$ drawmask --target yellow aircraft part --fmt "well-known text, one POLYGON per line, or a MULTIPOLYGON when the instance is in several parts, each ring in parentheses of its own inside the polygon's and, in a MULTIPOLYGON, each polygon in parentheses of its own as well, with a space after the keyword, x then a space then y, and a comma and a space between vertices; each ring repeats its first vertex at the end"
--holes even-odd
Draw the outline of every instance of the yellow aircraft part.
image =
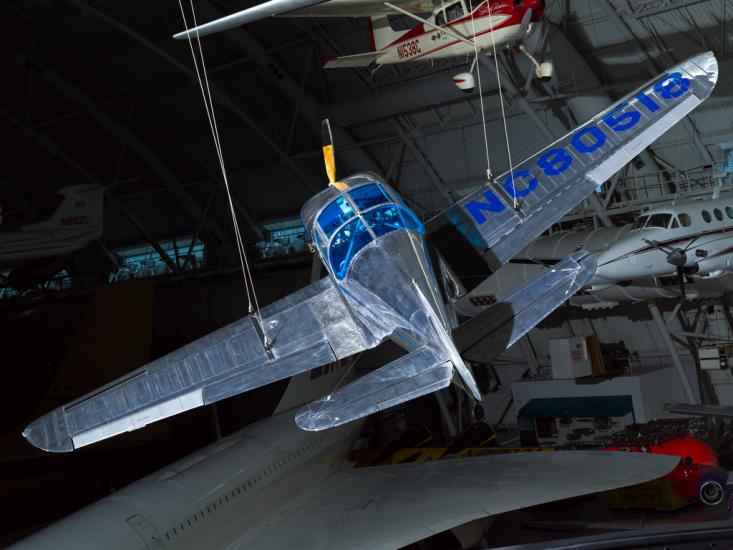
POLYGON ((334 149, 332 144, 328 144, 323 146, 323 154, 325 165, 326 171, 329 181, 332 185, 335 184, 336 178, 336 171, 334 149))

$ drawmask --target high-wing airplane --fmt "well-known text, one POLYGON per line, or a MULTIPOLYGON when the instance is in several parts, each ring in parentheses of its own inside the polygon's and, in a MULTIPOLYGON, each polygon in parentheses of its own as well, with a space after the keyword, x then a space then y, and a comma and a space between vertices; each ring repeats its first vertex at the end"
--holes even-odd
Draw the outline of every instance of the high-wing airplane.
POLYGON ((122 550, 227 548, 252 550, 341 548, 377 550, 398 548, 450 529, 468 546, 482 537, 482 530, 460 525, 519 508, 631 485, 661 477, 677 466, 679 457, 661 455, 596 451, 525 453, 352 469, 346 453, 361 429, 360 421, 322 432, 299 431, 288 411, 329 391, 345 375, 346 365, 315 373, 305 373, 292 378, 274 416, 247 427, 156 472, 43 529, 9 548, 43 550, 60 548, 122 550))
POLYGON ((640 216, 627 233, 598 255, 598 268, 590 289, 602 290, 606 286, 647 276, 677 276, 684 295, 685 275, 703 278, 717 278, 730 273, 733 263, 733 199, 694 200, 652 210, 640 216))
MULTIPOLYGON (((331 184, 304 204, 301 214, 307 237, 329 274, 317 282, 39 418, 28 426, 23 435, 37 447, 56 452, 69 451, 172 415, 304 372, 374 347, 389 337, 407 351, 403 356, 300 409, 295 422, 305 430, 329 429, 443 388, 455 381, 475 399, 480 399, 478 388, 462 357, 511 345, 586 283, 594 273, 596 263, 586 251, 577 251, 535 280, 457 328, 450 320, 445 303, 454 285, 444 261, 433 262, 425 238, 426 228, 391 187, 374 174, 361 173, 337 182, 330 138, 323 149, 331 184)), ((430 224, 431 229, 453 235, 452 248, 462 240, 494 270, 508 261, 631 159, 709 96, 717 80, 717 63, 712 53, 704 53, 687 60, 630 94, 499 178, 459 201, 430 224)))
POLYGON ((573 251, 582 248, 594 256, 597 263, 596 271, 580 295, 573 298, 572 302, 579 305, 600 302, 638 301, 664 297, 697 298, 729 290, 728 286, 716 285, 715 281, 731 274, 733 267, 733 198, 699 200, 686 200, 644 212, 633 224, 585 231, 563 232, 541 237, 490 278, 484 281, 455 304, 464 315, 476 315, 488 303, 514 290, 517 284, 537 276, 573 251))
POLYGON ((72 255, 101 236, 103 223, 103 206, 104 188, 94 185, 76 185, 59 189, 58 193, 63 196, 63 200, 49 220, 22 226, 18 228, 0 230, 0 271, 12 270, 8 278, 11 286, 22 288, 27 288, 55 274, 71 261, 72 255))
MULTIPOLYGON (((533 63, 537 77, 547 79, 552 76, 553 68, 550 62, 539 63, 521 43, 543 15, 545 0, 527 0, 520 2, 509 0, 395 0, 391 2, 379 0, 273 0, 177 34, 177 39, 207 35, 226 30, 272 15, 290 17, 369 17, 371 52, 327 59, 323 68, 346 68, 420 61, 430 61, 444 58, 475 55, 476 51, 483 52, 510 46, 518 49, 533 63), (390 26, 389 15, 404 15, 415 20, 417 24, 408 30, 396 31, 390 26)), ((468 72, 457 76, 455 82, 460 88, 471 90, 473 78, 468 72)))

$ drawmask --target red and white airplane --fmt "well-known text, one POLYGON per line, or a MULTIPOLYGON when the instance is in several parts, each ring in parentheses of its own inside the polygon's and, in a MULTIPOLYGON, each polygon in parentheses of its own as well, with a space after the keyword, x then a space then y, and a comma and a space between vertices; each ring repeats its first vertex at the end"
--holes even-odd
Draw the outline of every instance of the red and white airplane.
MULTIPOLYGON (((371 51, 359 54, 327 59, 323 68, 347 68, 431 60, 473 55, 477 52, 491 51, 495 48, 514 47, 526 55, 534 64, 537 77, 545 79, 552 77, 552 66, 550 62, 540 63, 522 46, 522 41, 543 15, 545 4, 544 0, 410 0, 377 1, 369 0, 272 0, 177 34, 176 39, 199 37, 229 29, 269 16, 302 17, 369 17, 370 25, 371 51), (417 24, 408 30, 396 31, 390 25, 388 15, 403 15, 414 19, 417 24), (421 16, 426 13, 431 14, 426 18, 421 16)), ((459 88, 471 90, 473 80, 468 72, 455 80, 459 88)))

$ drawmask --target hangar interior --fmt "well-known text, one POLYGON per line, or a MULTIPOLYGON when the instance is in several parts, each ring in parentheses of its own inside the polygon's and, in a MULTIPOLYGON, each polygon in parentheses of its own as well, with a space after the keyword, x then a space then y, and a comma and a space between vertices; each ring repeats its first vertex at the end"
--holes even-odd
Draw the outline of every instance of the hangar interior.
MULTIPOLYGON (((598 448, 635 424, 640 447, 690 433, 704 439, 720 469, 730 462, 731 438, 725 417, 733 403, 733 268, 728 264, 733 245, 725 242, 733 228, 733 2, 726 0, 556 0, 543 3, 543 14, 522 43, 537 59, 553 61, 552 78, 537 78, 532 62, 513 47, 501 47, 488 63, 473 64, 473 53, 444 59, 325 70, 323 60, 370 51, 370 27, 365 17, 271 17, 199 40, 227 178, 226 184, 202 97, 201 74, 190 56, 197 43, 170 38, 187 25, 218 19, 254 4, 220 0, 185 2, 117 2, 110 0, 11 0, 3 4, 0 99, 0 275, 0 316, 3 336, 2 433, 3 493, 15 502, 2 516, 1 543, 12 543, 119 490, 134 481, 271 415, 289 383, 284 379, 70 454, 48 454, 31 447, 20 434, 33 419, 248 314, 248 296, 231 211, 235 212, 258 307, 281 299, 328 273, 310 249, 300 212, 303 204, 329 184, 323 168, 321 121, 329 118, 339 177, 363 171, 380 175, 425 225, 486 184, 488 171, 495 177, 554 142, 633 90, 700 52, 713 51, 720 71, 712 96, 653 142, 560 219, 531 246, 498 271, 469 262, 459 246, 446 252, 470 307, 494 304, 583 246, 598 259, 624 238, 659 256, 647 265, 631 248, 621 254, 638 268, 632 276, 615 274, 567 299, 514 345, 487 361, 468 360, 483 399, 476 403, 458 384, 371 415, 365 422, 354 459, 383 465, 406 448, 409 463, 431 448, 598 448), (83 185, 101 189, 98 199, 76 200, 75 209, 99 199, 104 207, 100 231, 80 249, 65 249, 57 238, 18 247, 12 229, 52 220, 65 198, 58 190, 83 185), (476 76, 475 88, 458 90, 452 77, 468 71, 476 76), (700 415, 700 409, 674 412, 669 404, 719 407, 716 415, 700 415), (684 227, 697 235, 686 239, 661 234, 684 227)), ((595 523, 621 494, 539 512, 528 510, 496 516, 470 544, 437 528, 410 548, 491 547, 559 538, 548 525, 528 529, 527 523, 577 521, 586 504, 595 523)), ((715 507, 704 507, 697 491, 673 512, 626 506, 624 521, 645 515, 688 522, 727 518, 728 486, 715 507)), ((387 344, 351 359, 349 371, 364 375, 400 356, 394 344, 387 344)), ((389 22, 394 32, 416 24, 408 15, 394 15, 389 22)), ((87 214, 62 219, 73 225, 87 214)))

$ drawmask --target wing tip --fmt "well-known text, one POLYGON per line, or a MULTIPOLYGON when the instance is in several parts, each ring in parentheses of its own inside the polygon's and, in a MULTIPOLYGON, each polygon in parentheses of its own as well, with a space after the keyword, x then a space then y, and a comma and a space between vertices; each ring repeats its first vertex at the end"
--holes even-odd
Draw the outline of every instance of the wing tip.
POLYGON ((702 74, 693 74, 694 79, 704 79, 711 85, 700 88, 696 94, 702 100, 706 99, 710 96, 716 85, 719 77, 719 66, 718 61, 713 51, 706 51, 689 58, 678 66, 692 65, 696 66, 702 74))
POLYGON ((322 398, 304 407, 295 415, 295 421, 299 428, 305 431, 315 432, 331 428, 339 425, 339 418, 321 414, 313 411, 313 406, 317 404, 323 405, 326 399, 322 398))
POLYGON ((70 438, 66 438, 62 441, 57 438, 53 441, 49 439, 46 425, 49 420, 45 417, 41 417, 32 422, 22 431, 22 435, 30 444, 39 449, 48 452, 58 453, 69 452, 74 450, 73 442, 70 438))

